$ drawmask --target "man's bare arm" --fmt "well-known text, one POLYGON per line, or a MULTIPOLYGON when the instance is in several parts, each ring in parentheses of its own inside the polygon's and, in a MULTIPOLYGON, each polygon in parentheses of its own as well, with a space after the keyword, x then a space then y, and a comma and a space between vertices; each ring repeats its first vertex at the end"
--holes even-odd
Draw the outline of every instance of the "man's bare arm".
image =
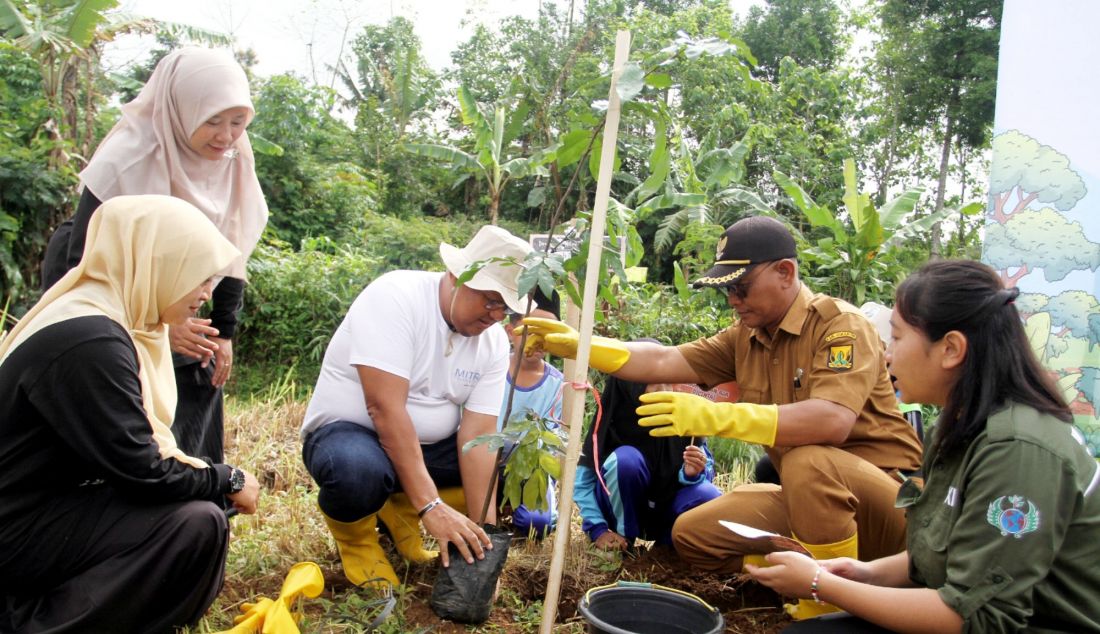
MULTIPOLYGON (((459 454, 459 464, 469 517, 475 521, 479 519, 489 488, 496 452, 490 452, 485 445, 480 445, 459 454)), ((496 432, 496 417, 471 411, 465 409, 458 433, 458 449, 460 453, 465 443, 481 435, 496 432)), ((495 482, 486 520, 491 523, 496 523, 495 482)))

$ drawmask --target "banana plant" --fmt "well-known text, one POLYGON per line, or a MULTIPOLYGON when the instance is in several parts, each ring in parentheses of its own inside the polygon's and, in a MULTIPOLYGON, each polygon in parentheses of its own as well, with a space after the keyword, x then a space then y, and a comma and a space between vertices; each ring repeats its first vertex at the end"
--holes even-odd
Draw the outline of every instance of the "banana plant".
POLYGON ((459 186, 471 178, 484 179, 490 198, 488 213, 491 224, 497 224, 501 197, 506 186, 511 180, 533 175, 545 176, 549 174, 546 165, 555 159, 561 143, 555 143, 525 156, 514 154, 520 148, 511 146, 526 120, 529 108, 524 104, 510 110, 504 102, 495 104, 490 115, 486 115, 465 86, 461 86, 457 93, 462 121, 473 132, 474 148, 472 153, 451 145, 409 143, 403 147, 412 154, 448 162, 451 168, 460 174, 453 186, 459 186))
POLYGON ((859 192, 854 160, 846 159, 843 164, 844 182, 843 209, 835 211, 819 205, 794 181, 780 172, 773 173, 775 181, 814 229, 827 229, 825 237, 812 239, 793 226, 792 230, 804 246, 800 254, 815 275, 809 277, 817 290, 825 291, 860 305, 870 297, 881 300, 890 298, 897 281, 905 272, 901 264, 893 257, 895 248, 909 240, 919 238, 935 224, 955 214, 972 215, 981 211, 981 203, 975 203, 959 208, 951 208, 913 220, 910 215, 915 211, 924 187, 911 187, 876 210, 869 194, 859 192))
MULTIPOLYGON (((65 115, 60 122, 52 120, 46 123, 47 129, 59 130, 60 136, 76 143, 77 113, 76 103, 78 87, 83 73, 83 85, 90 89, 95 80, 92 69, 102 44, 113 40, 119 35, 132 32, 149 33, 160 31, 214 44, 228 44, 231 39, 224 35, 196 28, 113 11, 119 4, 118 0, 56 0, 49 2, 14 2, 10 0, 0 0, 0 35, 34 58, 41 68, 44 95, 52 113, 65 115)), ((61 162, 61 153, 53 156, 55 164, 61 162)), ((91 148, 83 147, 85 154, 91 148)))

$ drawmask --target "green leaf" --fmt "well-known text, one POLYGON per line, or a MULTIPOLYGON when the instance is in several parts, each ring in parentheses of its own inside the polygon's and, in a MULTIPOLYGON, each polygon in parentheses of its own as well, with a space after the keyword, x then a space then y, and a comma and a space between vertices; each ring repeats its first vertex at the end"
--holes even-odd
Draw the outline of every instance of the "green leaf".
POLYGON ((672 87, 673 83, 670 75, 666 73, 660 73, 652 72, 645 76, 645 83, 650 86, 657 89, 666 89, 672 87))
POLYGON ((863 208, 860 202, 854 161, 849 158, 843 159, 843 172, 844 192, 842 199, 849 216, 853 223, 853 225, 857 231, 862 227, 865 221, 863 213, 863 208))
POLYGON ((521 101, 508 115, 503 138, 502 144, 506 146, 519 136, 527 122, 527 118, 530 111, 530 105, 525 101, 521 101))
POLYGON ((79 0, 72 3, 73 8, 65 30, 65 36, 73 42, 80 48, 87 48, 92 44, 98 27, 106 20, 105 12, 118 6, 118 0, 79 0))
POLYGON ((735 187, 719 191, 714 197, 716 201, 728 206, 736 208, 747 208, 753 212, 759 214, 775 216, 777 213, 762 200, 757 193, 751 190, 739 187, 735 187))
POLYGON ((271 156, 283 156, 284 152, 282 147, 257 134, 253 133, 248 136, 254 152, 264 155, 271 156))
POLYGON ((591 131, 583 129, 578 129, 567 132, 560 137, 561 146, 556 153, 556 159, 559 169, 573 164, 581 159, 591 137, 591 131))
POLYGON ((29 24, 24 17, 10 0, 0 0, 0 31, 8 40, 13 40, 22 36, 29 32, 31 28, 29 24))
POLYGON ((555 431, 545 430, 540 433, 539 438, 544 445, 551 448, 560 448, 564 446, 564 441, 555 431))
POLYGON ((539 486, 540 483, 538 478, 533 477, 524 481, 522 498, 524 506, 531 510, 545 510, 540 508, 544 501, 545 489, 539 486))
POLYGON ((481 165, 475 156, 453 147, 437 144, 414 144, 404 144, 403 148, 408 152, 415 155, 446 161, 457 167, 469 169, 480 169, 481 165))
POLYGON ((673 261, 674 275, 674 287, 677 293, 677 296, 683 299, 687 299, 690 295, 690 288, 684 274, 679 262, 680 261, 673 261))
POLYGON ((505 477, 505 495, 504 502, 510 505, 514 508, 518 508, 523 502, 522 480, 513 476, 505 477))
POLYGON ((798 208, 814 226, 822 226, 830 228, 836 233, 842 229, 830 210, 823 207, 818 206, 802 188, 785 175, 779 172, 774 172, 773 177, 776 182, 798 208))
POLYGON ((602 145, 604 137, 601 132, 596 138, 592 145, 591 151, 588 157, 588 166, 590 175, 593 180, 598 182, 600 158, 602 151, 602 145))
MULTIPOLYGON (((909 188, 899 196, 885 203, 879 213, 880 224, 885 229, 891 231, 900 225, 903 219, 915 209, 925 189, 921 187, 909 188)), ((973 203, 980 208, 985 208, 979 203, 973 203)))
POLYGON ((671 159, 667 146, 666 124, 664 120, 659 119, 654 122, 654 145, 649 157, 649 175, 646 179, 632 194, 632 200, 643 200, 650 197, 664 185, 669 175, 671 159))
POLYGON ((643 90, 645 76, 644 72, 640 65, 635 61, 628 61, 625 65, 619 77, 616 88, 618 94, 621 102, 630 102, 643 90))
POLYGON ((463 124, 471 127, 475 133, 478 146, 487 146, 492 136, 491 127, 487 119, 481 112, 473 96, 465 86, 460 86, 457 95, 460 107, 460 112, 463 124))
POLYGON ((524 297, 533 291, 536 286, 553 288, 554 282, 554 277, 549 268, 543 261, 534 266, 529 266, 521 272, 517 279, 517 290, 520 297, 524 297))
POLYGON ((526 206, 530 208, 540 207, 546 200, 547 192, 547 187, 533 187, 529 192, 527 197, 526 206))
POLYGON ((967 216, 971 216, 983 214, 986 208, 986 204, 976 202, 965 205, 958 210, 961 215, 967 216))
POLYGON ((551 477, 556 479, 561 477, 561 464, 553 455, 545 453, 540 453, 539 458, 540 467, 551 477))

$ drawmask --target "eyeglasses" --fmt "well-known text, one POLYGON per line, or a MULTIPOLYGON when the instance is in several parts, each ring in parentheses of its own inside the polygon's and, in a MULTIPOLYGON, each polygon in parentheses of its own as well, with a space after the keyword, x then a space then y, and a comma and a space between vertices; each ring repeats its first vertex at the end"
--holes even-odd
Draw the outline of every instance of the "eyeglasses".
POLYGON ((775 264, 776 261, 758 264, 755 270, 750 273, 753 279, 744 279, 729 285, 717 288, 727 299, 731 294, 737 299, 741 301, 745 300, 757 278, 761 273, 761 271, 775 264))
POLYGON ((476 291, 481 295, 484 301, 484 309, 489 312, 492 312, 504 310, 508 310, 508 306, 504 301, 491 299, 484 292, 476 291))

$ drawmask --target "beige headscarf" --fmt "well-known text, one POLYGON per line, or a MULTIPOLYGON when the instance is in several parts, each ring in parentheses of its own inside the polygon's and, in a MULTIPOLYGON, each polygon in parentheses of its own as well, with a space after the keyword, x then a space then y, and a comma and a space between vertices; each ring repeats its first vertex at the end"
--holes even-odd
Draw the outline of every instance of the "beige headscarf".
POLYGON ((242 134, 225 157, 217 161, 206 160, 190 147, 189 140, 201 124, 226 109, 244 106, 249 109, 249 122, 254 115, 247 76, 228 51, 197 48, 183 48, 172 52, 160 61, 149 80, 135 99, 121 107, 122 117, 101 143, 88 165, 80 174, 83 183, 101 200, 105 201, 118 195, 167 194, 186 200, 202 211, 242 254, 222 274, 244 279, 246 261, 255 247, 267 222, 268 209, 255 173, 255 158, 246 132, 242 134))
POLYGON ((0 344, 0 363, 4 362, 13 350, 35 333, 52 324, 82 316, 105 315, 128 330, 137 351, 143 403, 162 458, 172 457, 197 467, 205 467, 207 463, 180 452, 170 430, 176 404, 176 386, 166 325, 160 322, 162 311, 189 293, 241 254, 192 204, 165 195, 115 197, 105 202, 91 218, 83 259, 43 295, 0 344))

